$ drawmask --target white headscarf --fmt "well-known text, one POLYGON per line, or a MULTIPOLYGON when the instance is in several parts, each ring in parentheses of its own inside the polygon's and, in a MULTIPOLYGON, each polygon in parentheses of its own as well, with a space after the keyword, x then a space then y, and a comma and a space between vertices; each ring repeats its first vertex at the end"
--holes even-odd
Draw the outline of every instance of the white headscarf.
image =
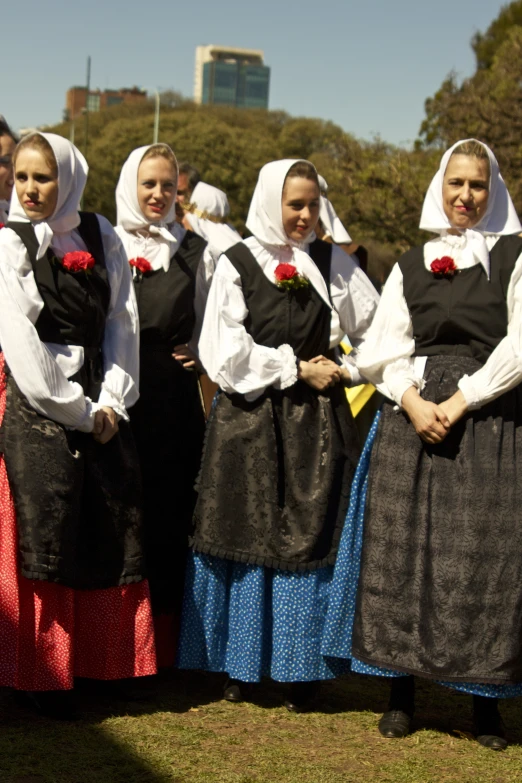
POLYGON ((250 206, 246 226, 261 244, 270 247, 291 247, 296 253, 303 252, 302 248, 311 241, 309 236, 303 242, 298 242, 288 237, 283 227, 282 210, 282 197, 285 180, 290 168, 298 162, 310 163, 303 159, 284 159, 271 162, 261 168, 250 206))
MULTIPOLYGON (((143 213, 139 205, 137 194, 138 176, 138 170, 144 155, 153 145, 146 145, 132 151, 122 168, 116 190, 117 225, 129 232, 144 230, 159 240, 167 243, 170 248, 170 255, 172 255, 172 246, 178 245, 178 241, 165 226, 175 220, 175 199, 171 208, 165 218, 157 222, 151 222, 143 213)), ((176 162, 176 185, 177 183, 177 160, 176 162)))
MULTIPOLYGON (((485 238, 487 234, 500 235, 518 234, 522 231, 522 227, 507 188, 500 173, 498 163, 491 149, 482 142, 478 142, 486 151, 489 159, 490 169, 489 198, 486 212, 478 224, 469 229, 459 230, 466 239, 466 244, 462 252, 466 255, 471 255, 482 264, 489 277, 490 270, 489 253, 485 238)), ((452 227, 444 211, 443 204, 443 186, 444 176, 452 154, 457 147, 466 142, 477 142, 474 138, 459 141, 446 151, 442 157, 439 169, 432 181, 426 195, 421 215, 420 228, 444 236, 452 227)))
POLYGON ((204 182, 199 182, 194 189, 191 198, 191 205, 195 211, 187 211, 185 216, 193 231, 202 237, 213 247, 222 253, 241 240, 239 233, 224 221, 230 210, 227 197, 225 193, 217 188, 204 182), (203 217, 204 212, 219 219, 219 223, 203 217))
POLYGON ((328 191, 328 186, 326 180, 319 174, 319 184, 321 192, 320 207, 319 217, 322 224, 327 235, 331 237, 334 243, 339 244, 351 244, 352 240, 341 221, 338 217, 331 203, 324 194, 328 191))
POLYGON ((40 246, 37 257, 42 258, 51 243, 54 234, 64 234, 68 233, 78 226, 80 222, 78 211, 87 179, 88 165, 82 153, 68 140, 56 134, 37 132, 29 136, 40 135, 48 142, 52 149, 57 164, 58 176, 58 198, 55 210, 51 216, 41 221, 30 221, 25 212, 18 198, 15 187, 13 188, 9 213, 9 219, 13 221, 32 222, 40 246))

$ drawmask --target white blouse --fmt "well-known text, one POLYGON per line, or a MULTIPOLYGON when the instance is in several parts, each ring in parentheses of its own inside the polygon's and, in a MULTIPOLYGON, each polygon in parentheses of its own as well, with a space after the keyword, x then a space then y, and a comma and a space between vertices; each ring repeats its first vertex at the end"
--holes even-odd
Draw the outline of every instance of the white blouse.
MULTIPOLYGON (((174 239, 170 244, 156 235, 152 235, 147 232, 142 233, 128 232, 120 226, 114 227, 122 242, 128 259, 142 257, 148 260, 155 271, 163 268, 166 272, 170 267, 171 259, 175 255, 187 232, 181 224, 176 222, 168 225, 168 230, 174 239)), ((208 295, 218 256, 217 252, 207 244, 197 270, 194 305, 196 321, 193 337, 190 342, 190 347, 196 352, 208 295)), ((136 270, 133 266, 132 270, 133 278, 136 274, 136 270)))
MULTIPOLYGON (((69 380, 84 364, 84 351, 82 346, 54 344, 40 341, 35 325, 43 305, 25 247, 19 238, 12 230, 5 228, 0 231, 0 342, 7 363, 20 389, 34 409, 41 414, 70 428, 86 432, 93 430, 95 412, 102 406, 112 407, 119 417, 129 420, 126 410, 138 400, 139 338, 137 310, 130 271, 121 242, 106 219, 98 215, 111 294, 102 347, 104 375, 99 401, 95 403, 85 396, 80 384, 69 380)), ((50 245, 57 258, 63 258, 66 252, 87 249, 77 230, 64 234, 55 234, 50 245)))
MULTIPOLYGON (((359 352, 358 365, 362 373, 387 396, 399 405, 406 390, 412 386, 422 389, 426 357, 413 357, 415 347, 411 317, 403 293, 403 278, 400 266, 395 264, 382 292, 380 304, 366 339, 359 352)), ((492 353, 482 368, 470 376, 464 375, 458 384, 470 409, 479 408, 522 382, 522 254, 517 260, 507 292, 508 325, 507 335, 492 353)), ((474 258, 463 257, 463 251, 466 244, 465 236, 445 235, 429 241, 424 247, 424 264, 428 270, 432 261, 445 255, 453 258, 458 268, 466 268, 478 263, 474 258)), ((489 235, 485 239, 490 252, 499 239, 499 235, 489 235)))
MULTIPOLYGON (((226 255, 222 255, 217 266, 209 295, 199 343, 200 358, 210 378, 228 393, 237 392, 243 394, 249 402, 255 400, 271 385, 280 390, 289 387, 297 381, 297 358, 289 344, 271 348, 256 344, 243 325, 248 312, 241 286, 240 276, 226 255)), ((379 295, 356 262, 341 249, 333 245, 330 280, 332 303, 329 298, 325 281, 312 259, 303 253, 298 254, 299 264, 292 260, 292 252, 288 247, 275 251, 264 247, 252 236, 245 241, 268 279, 275 282, 275 270, 279 263, 290 261, 297 266, 299 274, 306 276, 324 301, 331 309, 330 348, 336 348, 346 333, 355 349, 350 356, 342 357, 342 361, 350 372, 353 385, 361 382, 357 358, 357 346, 363 341, 377 306, 379 295)))

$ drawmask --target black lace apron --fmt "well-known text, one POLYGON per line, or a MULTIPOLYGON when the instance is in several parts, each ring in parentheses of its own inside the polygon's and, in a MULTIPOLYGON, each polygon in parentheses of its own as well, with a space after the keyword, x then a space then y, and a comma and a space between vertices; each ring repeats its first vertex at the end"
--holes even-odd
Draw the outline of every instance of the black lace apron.
POLYGON ((205 423, 196 370, 184 370, 172 355, 175 346, 190 341, 195 325, 194 301, 197 270, 206 244, 204 240, 192 232, 187 232, 167 271, 161 269, 143 274, 138 272, 134 280, 140 319, 140 399, 130 412, 131 423, 139 453, 144 485, 144 555, 151 592, 153 611, 157 613, 180 610, 189 531, 196 498, 194 484, 200 465, 205 423))
MULTIPOLYGON (((281 391, 271 387, 252 403, 242 395, 220 393, 207 428, 202 466, 197 486, 198 499, 195 511, 192 544, 195 551, 231 560, 293 571, 308 571, 334 563, 347 508, 351 484, 359 453, 356 429, 342 386, 336 386, 320 394, 301 380, 281 391)), ((268 280, 246 245, 239 242, 225 254, 239 273, 248 311, 245 327, 256 343, 270 347, 289 344, 300 359, 307 360, 329 351, 331 311, 312 286, 287 292, 268 280)), ((314 259, 329 288, 331 247, 325 243, 317 243, 313 249, 314 259)))
MULTIPOLYGON (((137 456, 129 425, 120 421, 120 431, 105 445, 97 444, 91 434, 68 429, 62 425, 37 413, 30 405, 6 366, 7 384, 6 408, 1 435, 7 471, 16 509, 21 574, 27 578, 53 581, 75 588, 104 588, 142 580, 141 545, 141 480, 137 456)), ((101 233, 96 215, 82 212, 79 233, 96 262, 91 272, 69 273, 50 251, 41 259, 36 260, 38 245, 32 224, 11 221, 8 225, 24 242, 31 262, 36 283, 44 306, 34 326, 43 342, 83 346, 85 356, 84 366, 70 380, 81 384, 86 395, 94 401, 98 399, 103 378, 102 344, 110 294, 101 233)))
MULTIPOLYGON (((353 639, 353 655, 370 664, 445 681, 508 684, 522 681, 522 388, 518 386, 460 420, 441 444, 433 446, 421 441, 404 413, 394 411, 391 403, 384 405, 371 459, 362 561, 353 639)), ((404 292, 412 318, 417 354, 428 356, 422 397, 438 403, 453 395, 461 378, 478 370, 507 332, 506 294, 513 269, 522 248, 522 238, 512 236, 499 239, 491 253, 491 277, 489 281, 481 265, 462 270, 453 280, 436 278, 424 267, 422 247, 409 252, 400 262, 404 280, 404 292)))

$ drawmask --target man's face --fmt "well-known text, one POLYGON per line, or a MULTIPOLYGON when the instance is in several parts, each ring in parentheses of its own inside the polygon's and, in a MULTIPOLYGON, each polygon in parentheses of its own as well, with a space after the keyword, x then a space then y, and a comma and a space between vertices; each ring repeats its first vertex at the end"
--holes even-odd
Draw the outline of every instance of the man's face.
POLYGON ((184 173, 180 173, 178 179, 177 193, 176 200, 179 204, 185 203, 189 203, 192 191, 191 191, 189 186, 188 175, 184 173))
POLYGON ((0 200, 8 201, 10 199, 14 181, 12 161, 12 155, 16 145, 13 139, 7 135, 2 135, 0 138, 0 200))

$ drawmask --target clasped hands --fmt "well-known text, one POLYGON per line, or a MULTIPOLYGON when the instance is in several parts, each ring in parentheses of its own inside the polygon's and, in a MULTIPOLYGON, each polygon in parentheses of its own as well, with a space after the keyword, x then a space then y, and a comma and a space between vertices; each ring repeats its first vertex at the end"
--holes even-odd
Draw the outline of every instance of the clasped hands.
POLYGON ((442 442, 448 434, 452 426, 467 412, 468 408, 464 396, 460 390, 446 400, 439 404, 425 400, 420 396, 416 387, 412 386, 404 393, 401 402, 401 406, 407 414, 416 432, 423 441, 430 444, 437 444, 442 442))
POLYGON ((300 360, 298 363, 298 377, 310 386, 318 391, 322 391, 339 383, 347 384, 351 384, 351 377, 349 371, 345 368, 341 367, 334 362, 321 355, 308 361, 300 360))

